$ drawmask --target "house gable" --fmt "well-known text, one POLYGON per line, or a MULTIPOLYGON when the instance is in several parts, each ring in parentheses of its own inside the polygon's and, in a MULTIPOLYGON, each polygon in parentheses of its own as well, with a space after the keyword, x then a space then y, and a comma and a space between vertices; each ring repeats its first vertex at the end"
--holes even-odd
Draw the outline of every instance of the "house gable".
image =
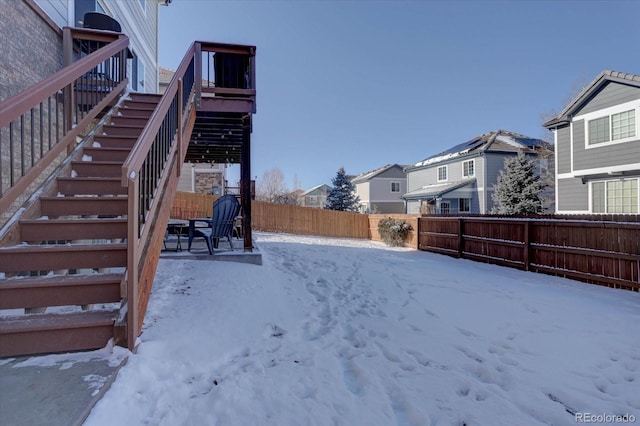
POLYGON ((604 71, 556 117, 543 125, 554 132, 556 145, 556 204, 558 213, 638 213, 640 201, 640 125, 640 75, 610 71, 604 71))
POLYGON ((356 193, 360 200, 360 211, 366 213, 374 211, 380 213, 405 213, 404 201, 400 198, 406 191, 406 174, 403 166, 396 164, 389 164, 374 170, 360 174, 352 179, 356 189, 356 193))

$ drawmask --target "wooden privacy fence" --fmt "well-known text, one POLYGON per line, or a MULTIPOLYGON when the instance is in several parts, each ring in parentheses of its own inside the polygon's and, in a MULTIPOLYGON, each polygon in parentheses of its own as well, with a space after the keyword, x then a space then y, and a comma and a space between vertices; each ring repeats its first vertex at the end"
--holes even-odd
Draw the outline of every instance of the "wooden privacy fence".
MULTIPOLYGON (((290 233, 294 234, 369 239, 369 221, 367 215, 357 213, 333 211, 315 208, 297 206, 256 201, 252 201, 252 229, 261 231, 290 233)), ((175 197, 171 213, 172 218, 186 220, 190 218, 211 216, 213 203, 217 197, 207 194, 202 194, 178 192, 175 197)))
POLYGON ((556 275, 597 284, 638 291, 640 287, 640 224, 634 216, 627 222, 617 222, 594 219, 571 220, 554 218, 456 217, 426 216, 418 219, 418 249, 528 270, 556 275))
POLYGON ((252 201, 252 225, 255 230, 271 232, 281 232, 304 235, 312 235, 334 237, 357 238, 369 238, 369 223, 367 215, 356 213, 335 211, 316 208, 252 201))
MULTIPOLYGON (((374 214, 368 215, 356 213, 334 211, 300 206, 252 201, 252 229, 269 232, 284 232, 293 234, 337 237, 370 239, 376 241, 381 241, 378 229, 378 224, 382 219, 390 218, 403 220, 410 224, 412 228, 405 241, 405 246, 417 248, 418 237, 417 232, 417 222, 419 215, 393 214, 374 214)), ((171 218, 187 220, 190 218, 211 216, 213 202, 219 197, 208 194, 198 193, 177 192, 174 201, 171 212, 171 218)))
POLYGON ((405 240, 405 246, 416 248, 418 239, 417 228, 418 224, 417 224, 419 215, 397 214, 369 214, 369 239, 376 241, 382 241, 378 229, 378 225, 381 220, 389 218, 402 220, 408 223, 412 229, 408 234, 405 240))
POLYGON ((170 218, 187 220, 191 218, 210 217, 212 214, 213 202, 219 197, 208 194, 200 193, 177 192, 175 196, 170 216, 170 218))

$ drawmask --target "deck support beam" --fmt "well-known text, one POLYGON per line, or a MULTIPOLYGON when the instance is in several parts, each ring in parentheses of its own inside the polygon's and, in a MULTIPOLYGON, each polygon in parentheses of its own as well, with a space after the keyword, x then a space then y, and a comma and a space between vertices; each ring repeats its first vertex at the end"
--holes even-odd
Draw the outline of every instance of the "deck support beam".
POLYGON ((251 158, 250 154, 251 150, 251 115, 247 114, 243 118, 242 128, 243 132, 243 137, 241 153, 241 171, 240 175, 241 195, 241 202, 243 214, 243 224, 244 246, 245 251, 253 252, 252 239, 251 210, 251 158))

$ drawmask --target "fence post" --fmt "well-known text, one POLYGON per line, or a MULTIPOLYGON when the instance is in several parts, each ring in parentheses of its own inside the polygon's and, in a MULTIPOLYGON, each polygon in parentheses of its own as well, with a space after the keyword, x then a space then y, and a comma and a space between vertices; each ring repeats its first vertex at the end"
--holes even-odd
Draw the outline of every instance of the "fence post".
POLYGON ((524 222, 524 248, 523 246, 524 254, 523 258, 524 262, 524 270, 529 272, 530 266, 530 221, 528 220, 524 222))
POLYGON ((462 218, 458 218, 458 257, 461 258, 463 257, 464 249, 464 219, 462 218))

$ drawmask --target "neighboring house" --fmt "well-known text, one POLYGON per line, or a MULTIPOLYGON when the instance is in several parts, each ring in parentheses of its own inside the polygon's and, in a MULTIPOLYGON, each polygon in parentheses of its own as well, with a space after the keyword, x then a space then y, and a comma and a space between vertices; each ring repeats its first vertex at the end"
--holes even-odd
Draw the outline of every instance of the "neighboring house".
MULTIPOLYGON (((182 167, 177 190, 184 192, 204 193, 216 195, 221 195, 227 192, 227 183, 226 164, 216 163, 197 163, 185 162, 182 167)), ((164 93, 175 73, 175 72, 163 67, 159 67, 159 93, 164 93)))
POLYGON ((605 70, 601 73, 556 117, 543 124, 555 134, 556 174, 556 213, 640 213, 640 75, 605 70))
POLYGON ((403 166, 396 164, 389 164, 374 170, 366 172, 352 178, 351 180, 355 187, 355 192, 360 200, 359 209, 361 213, 405 213, 405 203, 401 196, 406 192, 407 187, 406 174, 403 166))
POLYGON ((318 208, 324 208, 326 201, 327 195, 331 188, 328 184, 321 184, 310 189, 302 193, 299 198, 300 204, 302 206, 318 208))
POLYGON ((489 214, 493 206, 492 195, 499 173, 504 168, 504 159, 523 151, 526 155, 536 157, 539 161, 541 174, 547 166, 547 160, 542 158, 542 153, 550 148, 550 143, 509 131, 499 130, 486 133, 406 168, 407 178, 407 191, 402 198, 406 201, 408 214, 429 213, 445 214, 458 213, 489 214))

